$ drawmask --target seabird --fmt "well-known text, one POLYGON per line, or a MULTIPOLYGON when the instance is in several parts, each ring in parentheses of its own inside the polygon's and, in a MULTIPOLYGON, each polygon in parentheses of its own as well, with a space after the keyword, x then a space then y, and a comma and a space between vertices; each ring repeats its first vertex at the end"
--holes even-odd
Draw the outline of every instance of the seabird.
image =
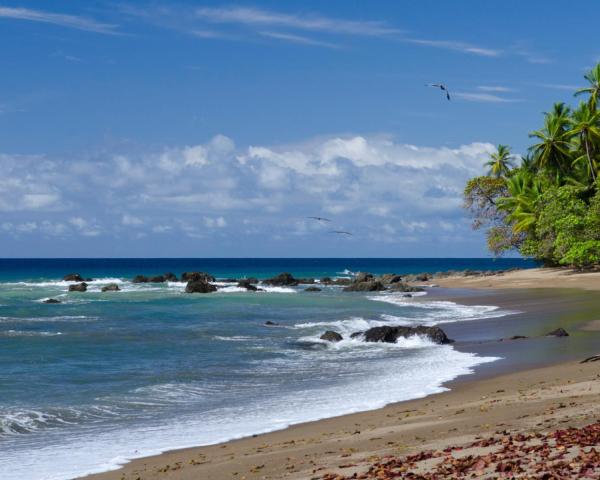
POLYGON ((354 235, 350 232, 346 231, 333 230, 335 231, 331 231, 328 233, 342 234, 351 236, 354 235))
POLYGON ((426 86, 431 87, 438 88, 444 92, 448 101, 449 100, 451 99, 449 92, 447 88, 444 84, 426 84, 426 86))
POLYGON ((318 221, 331 222, 331 220, 323 217, 313 216, 309 216, 305 218, 317 220, 318 221))

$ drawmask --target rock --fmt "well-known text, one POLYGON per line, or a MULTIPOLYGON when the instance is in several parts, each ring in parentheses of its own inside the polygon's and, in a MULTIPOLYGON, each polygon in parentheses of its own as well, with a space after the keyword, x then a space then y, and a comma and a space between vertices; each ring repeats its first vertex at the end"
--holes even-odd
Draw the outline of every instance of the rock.
POLYGON ((309 287, 304 289, 305 292, 318 292, 322 291, 322 289, 317 287, 309 287))
POLYGON ((569 336, 569 333, 565 330, 562 328, 558 328, 546 334, 545 336, 565 337, 569 336))
POLYGON ((315 279, 313 278, 302 278, 297 281, 301 284, 313 284, 315 283, 315 279))
POLYGON ((382 282, 383 284, 388 285, 398 283, 402 281, 402 277, 399 275, 393 274, 385 274, 378 277, 378 280, 382 282))
POLYGON ((198 281, 213 282, 215 281, 215 277, 205 272, 184 272, 181 276, 181 281, 186 282, 194 281, 194 282, 198 281))
POLYGON ((162 275, 157 275, 159 276, 154 276, 149 278, 148 281, 151 283, 164 283, 165 281, 165 277, 162 275))
POLYGON ((244 288, 249 291, 257 291, 258 289, 255 285, 251 284, 248 280, 240 280, 237 286, 243 288, 244 288))
POLYGON ((511 337, 507 340, 514 340, 525 339, 529 338, 526 336, 520 335, 516 335, 511 337))
POLYGON ((278 323, 271 321, 267 321, 263 324, 266 326, 275 326, 279 325, 278 323))
POLYGON ((431 279, 432 278, 430 274, 428 273, 422 273, 415 276, 415 281, 425 282, 431 279))
POLYGON ((293 277, 291 273, 285 272, 274 277, 269 279, 263 280, 263 284, 275 286, 295 286, 299 284, 299 281, 293 277))
POLYGON ((72 273, 65 275, 63 278, 64 281, 71 281, 82 282, 85 280, 77 273, 72 273))
POLYGON ((50 298, 43 300, 42 303, 49 304, 58 304, 62 303, 61 301, 53 298, 50 298))
POLYGON ((172 272, 168 272, 164 274, 164 277, 165 281, 170 282, 177 282, 178 280, 177 276, 173 273, 172 272))
POLYGON ((148 283, 149 281, 148 277, 147 277, 143 275, 137 275, 133 278, 132 282, 135 283, 148 283))
POLYGON ((368 281, 373 279, 373 275, 369 273, 363 272, 359 272, 355 275, 354 279, 354 283, 360 283, 368 281))
POLYGON ((248 277, 248 278, 243 279, 249 283, 254 284, 258 284, 259 282, 259 280, 257 278, 253 277, 248 277))
POLYGON ((390 289, 394 291, 405 292, 418 292, 423 291, 425 290, 421 287, 411 286, 405 283, 401 282, 398 282, 391 285, 390 289))
POLYGON ((332 342, 338 342, 342 340, 344 340, 343 339, 342 335, 334 331, 329 330, 320 336, 321 341, 322 340, 332 342))
POLYGON ((381 291, 387 289, 380 281, 370 280, 369 281, 355 282, 350 285, 345 287, 343 290, 349 292, 364 292, 381 291))
POLYGON ((119 285, 115 283, 110 283, 106 285, 101 289, 102 292, 115 291, 120 291, 119 285))
POLYGON ((68 290, 70 291, 79 292, 86 292, 87 290, 87 284, 84 282, 81 283, 70 285, 68 290))
POLYGON ((239 281, 243 281, 243 279, 238 281, 238 279, 230 278, 226 278, 219 281, 226 283, 238 283, 239 281))
POLYGON ((581 363, 588 363, 593 362, 600 361, 600 355, 594 355, 590 357, 588 357, 580 362, 581 363))
POLYGON ((332 279, 329 277, 324 277, 320 279, 320 283, 324 284, 328 284, 332 282, 332 279))
POLYGON ((188 281, 185 290, 186 293, 209 293, 214 292, 218 289, 216 286, 207 282, 207 281, 198 280, 196 281, 188 281))
POLYGON ((395 343, 399 337, 407 338, 416 335, 424 335, 437 344, 445 344, 453 342, 445 333, 441 328, 434 326, 435 327, 419 326, 415 327, 397 326, 381 326, 379 327, 374 327, 364 332, 356 332, 351 335, 352 339, 362 335, 365 341, 370 342, 376 342, 395 343))

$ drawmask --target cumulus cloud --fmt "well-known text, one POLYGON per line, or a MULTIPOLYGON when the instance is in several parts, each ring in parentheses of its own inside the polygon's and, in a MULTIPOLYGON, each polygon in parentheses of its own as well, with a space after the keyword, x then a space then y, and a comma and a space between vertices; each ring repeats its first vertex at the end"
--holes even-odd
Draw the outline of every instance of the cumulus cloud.
POLYGON ((227 237, 239 241, 241 237, 251 238, 259 248, 265 239, 286 238, 326 234, 327 228, 317 222, 299 221, 309 215, 330 216, 336 225, 354 232, 353 239, 367 238, 374 242, 409 242, 429 236, 431 231, 450 231, 456 235, 467 232, 468 226, 456 222, 463 217, 461 193, 467 178, 483 173, 483 164, 494 148, 490 143, 473 143, 451 147, 422 146, 400 143, 389 136, 338 135, 315 138, 294 144, 237 146, 229 137, 218 135, 207 142, 178 147, 172 146, 152 151, 118 151, 63 159, 40 156, 0 155, 0 165, 5 174, 0 180, 0 208, 6 215, 1 230, 14 235, 41 234, 56 237, 130 236, 136 238, 177 235, 193 238, 227 237))

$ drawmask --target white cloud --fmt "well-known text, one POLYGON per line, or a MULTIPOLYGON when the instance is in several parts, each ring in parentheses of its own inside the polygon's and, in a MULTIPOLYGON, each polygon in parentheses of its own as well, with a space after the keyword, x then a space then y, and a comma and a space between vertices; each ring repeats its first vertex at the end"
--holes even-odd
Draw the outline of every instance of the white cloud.
POLYGON ((404 38, 403 41, 420 45, 450 50, 487 57, 497 57, 503 54, 501 50, 482 47, 459 41, 445 40, 438 40, 414 38, 404 38))
POLYGON ((454 92, 452 95, 453 97, 468 101, 474 102, 495 103, 508 103, 519 102, 522 100, 502 97, 494 94, 489 93, 471 92, 454 92))
POLYGON ((38 232, 55 236, 119 236, 123 233, 157 235, 172 232, 195 238, 206 238, 207 230, 220 231, 220 236, 261 235, 267 238, 306 235, 322 232, 320 225, 299 224, 298 220, 310 215, 329 216, 337 226, 343 225, 360 237, 386 242, 412 241, 425 235, 428 229, 446 230, 443 223, 461 217, 462 190, 467 179, 484 172, 484 162, 495 147, 488 143, 473 143, 452 147, 420 146, 397 142, 391 136, 333 135, 286 145, 253 145, 237 149, 232 140, 224 136, 217 136, 207 142, 152 151, 128 152, 113 151, 88 159, 84 154, 72 159, 52 159, 36 156, 0 156, 4 174, 0 181, 0 207, 4 212, 2 230, 25 236, 28 223, 35 223, 38 232), (367 233, 381 224, 374 238, 367 233))
POLYGON ((116 25, 107 24, 99 22, 93 19, 81 16, 54 13, 38 10, 23 8, 0 7, 0 18, 4 18, 27 21, 45 23, 81 30, 112 35, 118 34, 116 25))
POLYGON ((317 40, 303 36, 293 34, 277 32, 262 31, 258 33, 263 36, 280 40, 287 42, 310 46, 322 47, 336 49, 341 47, 334 43, 317 40))
POLYGON ((495 92, 504 93, 513 92, 514 90, 515 89, 503 86, 478 86, 477 89, 481 91, 488 92, 495 92))

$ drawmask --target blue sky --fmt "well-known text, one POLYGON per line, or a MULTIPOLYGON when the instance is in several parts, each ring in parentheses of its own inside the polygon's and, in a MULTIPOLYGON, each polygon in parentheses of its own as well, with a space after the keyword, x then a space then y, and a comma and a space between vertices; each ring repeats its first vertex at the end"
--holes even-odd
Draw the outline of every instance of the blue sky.
POLYGON ((542 112, 559 100, 572 102, 572 91, 583 83, 583 73, 600 59, 593 29, 578 27, 600 12, 596 2, 578 2, 576 10, 563 2, 473 1, 442 2, 372 1, 136 2, 0 1, 0 256, 487 256, 482 235, 472 231, 461 207, 461 191, 466 178, 484 172, 482 165, 494 144, 507 143, 519 154, 528 146, 528 132, 539 127, 542 112), (423 86, 429 82, 445 82, 454 98, 448 103, 438 91, 423 86), (305 219, 313 214, 333 219, 331 225, 305 219), (352 231, 353 237, 330 234, 333 229, 352 231))

